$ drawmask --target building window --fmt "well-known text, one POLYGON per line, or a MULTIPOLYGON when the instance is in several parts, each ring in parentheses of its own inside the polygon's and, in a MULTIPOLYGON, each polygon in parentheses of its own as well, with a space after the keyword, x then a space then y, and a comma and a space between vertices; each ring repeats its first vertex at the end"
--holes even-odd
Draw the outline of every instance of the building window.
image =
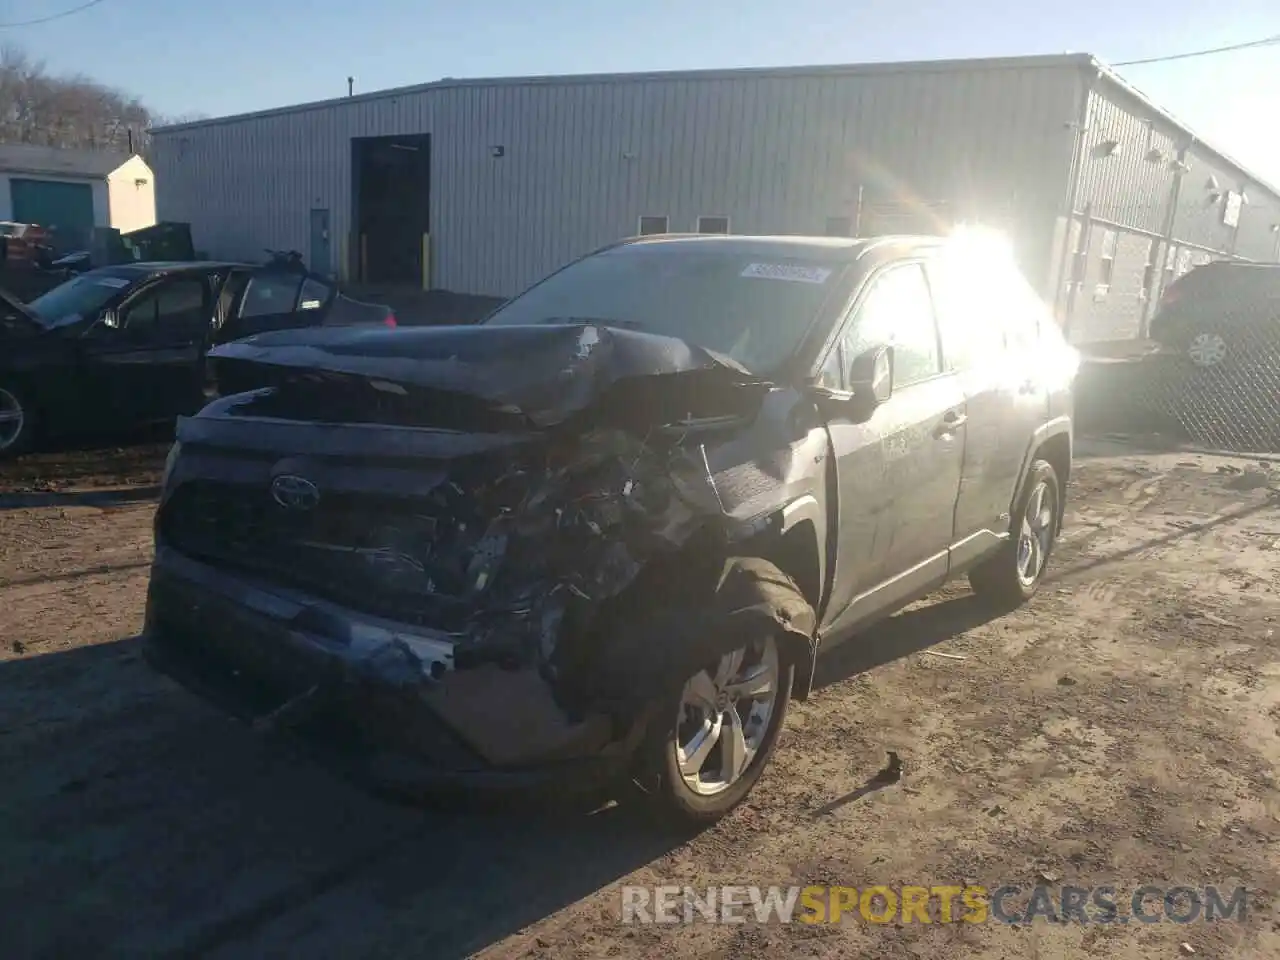
POLYGON ((663 234, 668 233, 669 218, 664 215, 662 216, 642 216, 639 218, 638 235, 643 236, 663 234))
POLYGON ((1118 238, 1117 232, 1105 229, 1102 235, 1100 270, 1098 285, 1103 287, 1110 288, 1113 279, 1118 238))
POLYGON ((1240 215, 1244 200, 1243 194, 1235 191, 1227 191, 1223 209, 1222 220, 1224 225, 1235 228, 1239 226, 1240 215))
POLYGON ((700 234, 728 234, 730 226, 729 218, 725 216, 699 216, 697 223, 697 232, 700 234))
POLYGON ((852 218, 848 216, 835 216, 826 218, 825 235, 831 237, 848 237, 852 236, 852 218))

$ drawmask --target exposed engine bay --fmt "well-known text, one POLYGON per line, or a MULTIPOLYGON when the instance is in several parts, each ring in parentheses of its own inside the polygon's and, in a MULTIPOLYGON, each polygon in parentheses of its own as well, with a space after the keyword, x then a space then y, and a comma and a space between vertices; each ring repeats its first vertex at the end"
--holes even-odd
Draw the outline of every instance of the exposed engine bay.
MULTIPOLYGON (((426 330, 425 345, 443 355, 422 358, 409 377, 397 356, 398 379, 372 377, 366 350, 323 362, 312 339, 296 352, 278 343, 288 335, 257 337, 221 348, 214 355, 243 361, 234 371, 240 392, 179 425, 180 455, 167 487, 157 528, 166 543, 188 557, 257 576, 317 599, 309 619, 347 637, 352 668, 424 699, 488 761, 501 764, 545 757, 584 737, 592 750, 617 733, 591 715, 599 693, 590 670, 609 641, 600 621, 645 571, 674 565, 696 535, 724 542, 728 518, 707 459, 706 442, 751 422, 770 386, 732 365, 678 341, 610 329, 572 328, 510 329, 525 340, 521 384, 459 364, 457 342, 473 331, 426 330), (259 481, 226 484, 222 450, 234 436, 287 427, 294 438, 328 431, 338 411, 347 423, 392 428, 399 450, 379 443, 380 463, 350 467, 346 458, 283 450, 259 481), (297 503, 281 496, 280 481, 312 487, 315 502, 297 503), (346 619, 336 628, 333 609, 368 615, 369 622, 346 619), (547 381, 571 381, 566 390, 549 391, 547 381), (430 457, 409 449, 415 443, 431 447, 430 457)), ((482 361, 507 366, 509 350, 482 361)), ((361 427, 341 426, 342 437, 361 436, 361 427)), ((345 345, 363 334, 344 333, 345 345)))

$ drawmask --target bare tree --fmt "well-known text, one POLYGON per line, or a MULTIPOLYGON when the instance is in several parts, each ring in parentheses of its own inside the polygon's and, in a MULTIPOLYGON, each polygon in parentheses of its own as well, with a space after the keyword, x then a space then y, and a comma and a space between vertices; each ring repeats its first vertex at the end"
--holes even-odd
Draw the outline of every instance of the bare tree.
POLYGON ((48 73, 43 63, 32 60, 20 47, 0 47, 0 143, 25 143, 67 148, 129 150, 145 153, 148 147, 146 130, 154 123, 153 113, 137 98, 81 75, 55 76, 48 73))
POLYGON ((200 112, 188 112, 172 115, 152 115, 152 127, 171 126, 208 120, 208 115, 200 112))

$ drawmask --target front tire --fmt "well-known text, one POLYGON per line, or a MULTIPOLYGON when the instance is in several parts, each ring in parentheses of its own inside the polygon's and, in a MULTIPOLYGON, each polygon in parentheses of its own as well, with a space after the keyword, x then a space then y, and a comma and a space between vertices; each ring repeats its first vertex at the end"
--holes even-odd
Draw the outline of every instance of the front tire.
POLYGON ((657 713, 644 747, 644 766, 652 774, 650 798, 661 815, 683 823, 705 825, 718 820, 740 803, 759 780, 775 749, 786 716, 795 670, 774 635, 766 633, 721 656, 687 679, 678 695, 657 705, 657 713))
POLYGON ((1061 483, 1052 464, 1038 458, 1032 465, 1015 506, 1009 539, 998 552, 975 568, 969 575, 970 584, 976 595, 997 607, 1011 609, 1028 601, 1038 590, 1059 531, 1062 501, 1061 483))

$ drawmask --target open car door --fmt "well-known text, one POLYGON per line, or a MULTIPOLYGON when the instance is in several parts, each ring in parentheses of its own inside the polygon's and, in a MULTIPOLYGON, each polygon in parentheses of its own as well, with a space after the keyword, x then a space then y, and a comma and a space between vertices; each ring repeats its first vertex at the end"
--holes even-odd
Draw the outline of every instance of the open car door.
POLYGON ((225 287, 226 313, 215 342, 229 342, 259 333, 318 325, 335 297, 336 291, 333 286, 306 273, 285 268, 267 267, 234 272, 225 287))

